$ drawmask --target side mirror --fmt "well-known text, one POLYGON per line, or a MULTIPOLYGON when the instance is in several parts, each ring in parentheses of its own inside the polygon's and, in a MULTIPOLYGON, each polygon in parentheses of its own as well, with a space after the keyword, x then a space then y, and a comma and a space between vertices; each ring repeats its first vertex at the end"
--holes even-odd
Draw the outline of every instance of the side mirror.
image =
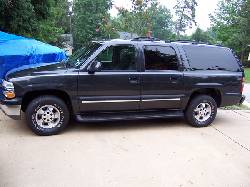
POLYGON ((89 74, 94 74, 95 72, 100 70, 102 66, 101 62, 97 61, 93 61, 88 67, 87 70, 89 74))

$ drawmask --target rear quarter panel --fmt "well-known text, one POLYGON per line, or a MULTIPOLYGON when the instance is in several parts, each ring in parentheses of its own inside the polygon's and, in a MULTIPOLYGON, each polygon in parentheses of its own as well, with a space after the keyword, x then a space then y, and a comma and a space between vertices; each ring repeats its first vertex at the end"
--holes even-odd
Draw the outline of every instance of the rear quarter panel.
POLYGON ((188 99, 194 92, 199 90, 202 89, 208 89, 206 88, 216 89, 220 92, 221 96, 221 106, 233 105, 239 103, 240 100, 242 95, 241 90, 241 82, 240 82, 243 76, 243 72, 216 71, 218 70, 208 70, 204 71, 200 70, 201 71, 198 70, 194 71, 188 71, 184 72, 184 85, 185 95, 187 96, 185 102, 184 100, 184 104, 187 104, 188 100, 188 99))

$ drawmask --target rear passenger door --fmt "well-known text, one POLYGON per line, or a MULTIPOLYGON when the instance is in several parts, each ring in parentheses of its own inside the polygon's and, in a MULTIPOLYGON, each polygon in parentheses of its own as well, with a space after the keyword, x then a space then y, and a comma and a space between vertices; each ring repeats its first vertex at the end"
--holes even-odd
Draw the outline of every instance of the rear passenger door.
POLYGON ((141 100, 141 109, 177 109, 181 108, 181 100, 183 96, 183 73, 180 67, 180 62, 175 49, 170 46, 150 45, 142 47, 144 55, 144 65, 142 69, 142 77, 141 100))

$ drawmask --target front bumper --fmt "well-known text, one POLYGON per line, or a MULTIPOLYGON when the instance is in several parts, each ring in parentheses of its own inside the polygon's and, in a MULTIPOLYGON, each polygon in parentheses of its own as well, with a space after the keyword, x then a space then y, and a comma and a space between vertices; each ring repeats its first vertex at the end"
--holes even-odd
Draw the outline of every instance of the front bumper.
POLYGON ((4 105, 0 104, 0 110, 3 111, 4 114, 11 118, 15 120, 20 120, 21 118, 21 105, 4 105))

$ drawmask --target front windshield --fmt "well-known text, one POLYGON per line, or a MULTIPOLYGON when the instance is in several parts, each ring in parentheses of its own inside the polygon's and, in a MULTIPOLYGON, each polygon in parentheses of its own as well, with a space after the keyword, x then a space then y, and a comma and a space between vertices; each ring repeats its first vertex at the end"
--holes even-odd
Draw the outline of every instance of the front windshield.
POLYGON ((92 44, 85 46, 87 47, 83 47, 79 49, 75 52, 73 54, 67 61, 67 63, 71 66, 76 67, 80 65, 88 59, 101 45, 100 43, 90 43, 92 44))

